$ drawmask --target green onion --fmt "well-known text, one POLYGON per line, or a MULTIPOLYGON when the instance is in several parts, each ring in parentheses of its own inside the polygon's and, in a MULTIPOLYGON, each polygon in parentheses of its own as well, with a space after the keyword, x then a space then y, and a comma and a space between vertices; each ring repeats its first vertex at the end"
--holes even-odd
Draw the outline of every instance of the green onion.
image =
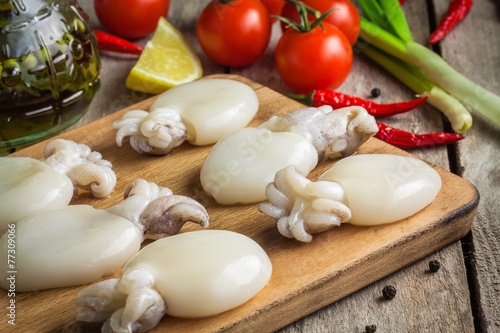
POLYGON ((376 25, 362 17, 360 21, 360 37, 369 44, 374 46, 406 62, 409 62, 406 45, 400 39, 384 29, 376 25))
POLYGON ((458 133, 464 133, 472 126, 472 117, 466 108, 454 97, 446 92, 436 85, 419 70, 413 66, 378 50, 373 47, 367 46, 359 49, 363 54, 370 58, 381 66, 416 93, 420 95, 429 95, 427 102, 442 112, 450 122, 454 131, 458 133))
POLYGON ((414 91, 421 94, 425 92, 429 94, 428 102, 440 110, 450 121, 454 130, 460 133, 467 131, 472 124, 472 118, 462 103, 466 104, 481 114, 495 125, 500 127, 500 97, 473 82, 455 70, 440 56, 430 49, 414 41, 405 17, 398 0, 358 0, 365 15, 361 21, 361 28, 360 39, 356 44, 362 53, 378 63, 414 91))
POLYGON ((429 94, 428 103, 432 105, 438 109, 446 116, 455 132, 459 133, 463 133, 467 131, 472 125, 473 120, 471 115, 463 105, 454 97, 443 90, 439 86, 435 86, 431 88, 429 94))
POLYGON ((395 31, 397 36, 405 42, 414 41, 404 13, 398 1, 388 0, 380 0, 380 3, 385 14, 391 27, 395 31))
POLYGON ((500 126, 500 97, 497 95, 474 83, 451 67, 447 62, 431 50, 415 42, 410 42, 407 44, 408 54, 411 62, 423 70, 428 77, 462 102, 471 107, 498 126, 500 126))

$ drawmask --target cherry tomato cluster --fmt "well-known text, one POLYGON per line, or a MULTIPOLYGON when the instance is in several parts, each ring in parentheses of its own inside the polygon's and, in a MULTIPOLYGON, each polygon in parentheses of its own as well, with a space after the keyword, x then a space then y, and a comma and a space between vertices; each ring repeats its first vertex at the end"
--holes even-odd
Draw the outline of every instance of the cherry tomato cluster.
MULTIPOLYGON (((358 37, 360 28, 360 17, 357 9, 351 0, 302 0, 302 3, 321 14, 331 10, 319 26, 300 31, 281 22, 282 34, 274 51, 275 66, 283 81, 296 92, 305 93, 318 89, 336 89, 345 81, 351 69, 353 57, 352 48, 358 37)), ((261 57, 268 47, 273 23, 278 15, 300 25, 301 19, 298 9, 295 4, 282 0, 212 0, 202 11, 197 23, 196 34, 201 47, 209 58, 222 65, 232 67, 243 67, 251 64, 261 57)), ((309 13, 308 19, 311 24, 316 18, 309 13)))
MULTIPOLYGON (((300 2, 320 14, 331 12, 322 19, 320 26, 312 23, 318 18, 310 14, 300 16, 297 4, 287 0, 211 0, 202 11, 196 23, 196 34, 201 48, 210 59, 224 66, 233 67, 243 67, 252 64, 266 52, 271 37, 272 27, 278 16, 296 24, 302 28, 298 29, 282 21, 280 22, 282 33, 274 51, 274 60, 276 68, 285 84, 298 93, 304 93, 320 89, 336 89, 345 81, 351 69, 353 57, 352 48, 359 35, 360 21, 358 10, 350 0, 304 0, 300 2), (305 25, 309 29, 303 29, 304 24, 303 20, 308 21, 305 25)), ((170 0, 94 0, 94 7, 100 23, 112 34, 128 39, 141 38, 154 32, 160 17, 166 17, 169 10, 170 0)))

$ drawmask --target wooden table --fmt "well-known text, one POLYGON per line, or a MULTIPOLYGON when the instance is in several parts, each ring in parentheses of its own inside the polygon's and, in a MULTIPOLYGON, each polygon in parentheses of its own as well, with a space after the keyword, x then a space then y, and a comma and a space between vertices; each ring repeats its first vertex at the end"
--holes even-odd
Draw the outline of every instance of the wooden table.
MULTIPOLYGON (((500 150, 500 130, 474 113, 474 126, 457 146, 411 150, 413 154, 467 179, 477 187, 482 196, 471 232, 465 238, 361 290, 282 329, 281 333, 306 332, 364 332, 366 325, 376 324, 379 332, 500 332, 500 198, 498 190, 500 183, 500 165, 498 161, 500 150), (380 302, 381 290, 388 284, 396 286, 398 297, 390 302, 380 302), (428 261, 439 260, 442 266, 437 274, 428 274, 428 261)), ((440 45, 440 52, 449 63, 471 79, 500 95, 500 4, 486 0, 476 0, 471 13, 440 45)), ((241 75, 283 93, 291 92, 280 79, 273 65, 273 49, 280 35, 280 28, 275 24, 271 43, 265 55, 251 66, 242 69, 224 68, 212 62, 202 52, 195 35, 196 18, 209 0, 172 0, 168 20, 184 33, 197 52, 203 64, 204 74, 229 73, 241 75)), ((125 86, 125 78, 136 60, 102 54, 102 85, 88 112, 73 128, 82 125, 150 97, 146 94, 128 90, 125 86)), ((382 90, 381 103, 413 98, 412 92, 377 66, 361 56, 356 55, 352 72, 340 91, 363 97, 368 96, 372 88, 378 87, 382 90)), ((450 0, 433 0, 430 12, 424 0, 413 0, 406 3, 404 7, 415 39, 424 43, 430 32, 430 13, 439 19, 446 10, 450 0)), ((383 120, 388 124, 410 131, 419 132, 441 131, 445 125, 440 113, 428 104, 411 113, 383 120)), ((96 18, 91 0, 79 0, 80 4, 89 15, 94 27, 101 27, 96 18)), ((145 44, 148 38, 143 38, 138 44, 145 44)))

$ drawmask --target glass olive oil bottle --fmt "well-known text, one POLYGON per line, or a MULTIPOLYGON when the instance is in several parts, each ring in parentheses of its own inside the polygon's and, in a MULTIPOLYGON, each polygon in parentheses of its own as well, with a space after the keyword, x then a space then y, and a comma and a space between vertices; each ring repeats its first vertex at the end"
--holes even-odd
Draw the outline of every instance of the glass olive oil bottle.
POLYGON ((76 122, 87 110, 90 103, 99 87, 100 60, 96 43, 85 14, 74 0, 0 0, 0 156, 5 155, 54 135, 76 122))

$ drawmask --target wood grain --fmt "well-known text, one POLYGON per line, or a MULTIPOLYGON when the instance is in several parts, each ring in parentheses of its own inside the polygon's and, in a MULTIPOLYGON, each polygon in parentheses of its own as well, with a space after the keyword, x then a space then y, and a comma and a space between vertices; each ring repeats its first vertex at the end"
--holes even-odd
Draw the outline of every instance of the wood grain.
MULTIPOLYGON (((139 155, 127 146, 120 148, 114 142, 115 131, 110 124, 131 108, 147 108, 153 100, 149 99, 59 136, 87 144, 113 163, 118 179, 116 191, 108 199, 98 200, 86 197, 77 198, 74 203, 87 203, 99 208, 108 207, 120 201, 125 185, 138 176, 172 189, 174 193, 190 196, 206 206, 211 218, 211 228, 237 231, 252 237, 266 250, 272 260, 274 269, 270 284, 252 300, 238 308, 214 317, 192 320, 165 318, 155 331, 184 332, 188 331, 219 332, 272 332, 375 282, 459 239, 467 233, 474 217, 479 198, 475 187, 465 180, 439 167, 434 166, 442 177, 443 187, 434 202, 420 212, 405 220, 391 225, 363 228, 347 225, 315 236, 313 242, 304 244, 284 238, 279 235, 272 220, 259 213, 255 205, 225 207, 218 205, 203 192, 198 180, 200 167, 211 147, 196 147, 185 144, 177 149, 170 156, 158 157, 139 155)), ((17 294, 18 303, 16 332, 49 332, 75 330, 92 331, 96 327, 81 326, 73 321, 77 310, 73 302, 76 295, 82 286, 31 293, 17 294)), ((248 83, 257 93, 260 103, 260 110, 250 126, 255 126, 275 114, 279 115, 300 108, 299 104, 268 88, 250 80, 234 75, 228 77, 248 83)), ((372 138, 360 149, 359 153, 387 153, 406 155, 410 154, 372 138)), ((45 143, 41 143, 14 154, 41 158, 45 143)), ((311 173, 310 178, 314 179, 330 166, 332 162, 323 162, 311 173)), ((0 332, 4 330, 5 322, 0 322, 0 332)), ((186 226, 185 230, 196 230, 196 227, 186 226)), ((7 298, 2 294, 2 307, 7 298)))
MULTIPOLYGON (((466 241, 467 249, 466 257, 469 264, 473 303, 478 312, 476 316, 478 330, 485 333, 500 333, 500 189, 500 165, 498 161, 500 154, 500 129, 494 126, 473 110, 474 123, 465 140, 458 145, 457 163, 459 167, 458 174, 475 184, 481 194, 481 199, 476 220, 466 241)), ((500 27, 500 1, 476 1, 467 18, 441 44, 443 57, 455 68, 474 82, 500 95, 500 27), (466 47, 467 41, 474 41, 474 47, 466 47)), ((446 10, 448 1, 437 1, 438 14, 446 10)))
MULTIPOLYGON (((497 161, 500 153, 499 131, 474 113, 474 125, 457 147, 438 147, 411 150, 411 153, 447 170, 451 170, 473 183, 482 195, 471 233, 466 237, 332 304, 280 330, 281 333, 365 332, 365 324, 377 324, 378 332, 394 333, 409 332, 437 332, 500 333, 500 289, 498 283, 500 279, 500 226, 499 169, 497 161), (381 289, 388 283, 398 287, 398 296, 390 302, 379 302, 381 289), (427 262, 437 258, 443 265, 437 274, 427 274, 427 262)), ((500 95, 500 49, 499 19, 500 7, 498 1, 476 0, 470 14, 441 44, 438 50, 457 70, 500 95)), ((279 27, 275 25, 270 45, 263 57, 250 66, 243 68, 225 68, 209 60, 201 50, 195 35, 196 21, 201 11, 210 0, 172 0, 168 20, 181 30, 201 59, 205 74, 222 73, 240 74, 282 93, 290 92, 275 70, 273 61, 274 47, 281 34, 279 27)), ((124 80, 136 60, 102 53, 102 84, 87 113, 74 128, 112 113, 149 97, 148 95, 125 89, 124 80)), ((375 64, 356 54, 351 74, 339 90, 362 97, 368 97, 371 89, 375 87, 381 88, 382 94, 376 101, 393 102, 412 98, 412 92, 375 64)), ((431 20, 442 16, 449 5, 450 0, 407 1, 403 7, 415 39, 424 44, 432 27, 431 20)), ((404 129, 420 133, 444 129, 446 122, 438 111, 427 104, 407 114, 381 119, 385 123, 404 129)), ((92 0, 78 0, 89 16, 92 26, 103 29, 95 15, 92 0)), ((69 324, 61 329, 71 332, 86 332, 69 324)), ((150 36, 135 41, 143 46, 150 36)), ((16 332, 18 327, 7 328, 6 332, 16 332)), ((2 308, 5 300, 1 297, 0 304, 2 308)))

